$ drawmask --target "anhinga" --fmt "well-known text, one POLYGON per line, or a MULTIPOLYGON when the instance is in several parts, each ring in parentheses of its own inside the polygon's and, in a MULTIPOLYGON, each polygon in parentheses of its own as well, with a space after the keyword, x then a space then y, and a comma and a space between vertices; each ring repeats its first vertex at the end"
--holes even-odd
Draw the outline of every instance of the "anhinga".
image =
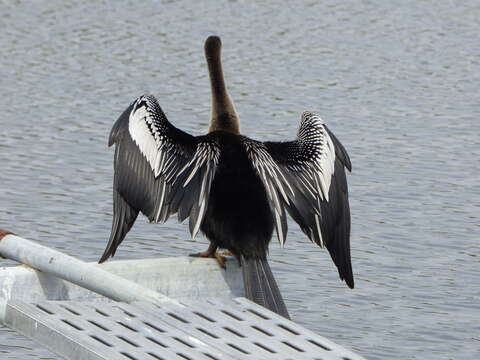
POLYGON ((195 255, 213 257, 218 248, 227 249, 240 259, 244 277, 246 297, 284 316, 289 316, 266 259, 269 244, 274 228, 283 247, 287 232, 287 211, 311 241, 328 249, 342 279, 352 289, 354 285, 350 255, 350 215, 345 167, 351 171, 351 163, 344 147, 316 114, 304 111, 296 140, 285 142, 261 142, 241 135, 238 117, 224 81, 220 57, 221 42, 219 37, 211 36, 204 43, 210 78, 212 95, 212 112, 208 135, 193 136, 173 126, 167 119, 156 99, 150 95, 139 96, 121 115, 111 130, 108 146, 116 144, 114 164, 114 215, 110 239, 100 262, 113 255, 141 212, 152 222, 165 222, 170 215, 177 213, 180 222, 189 217, 189 227, 193 238, 200 229, 211 242, 208 250, 195 255))

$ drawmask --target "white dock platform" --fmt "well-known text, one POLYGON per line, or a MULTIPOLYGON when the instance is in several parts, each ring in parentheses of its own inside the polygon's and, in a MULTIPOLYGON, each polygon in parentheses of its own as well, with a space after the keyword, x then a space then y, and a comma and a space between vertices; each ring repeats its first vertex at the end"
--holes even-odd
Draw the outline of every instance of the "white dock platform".
MULTIPOLYGON (((73 360, 98 360, 102 359, 135 360, 176 359, 183 360, 256 359, 299 360, 303 359, 328 360, 360 360, 362 357, 244 298, 242 274, 235 259, 227 260, 227 270, 220 269, 214 260, 194 258, 169 258, 125 261, 113 261, 102 265, 81 263, 85 273, 71 275, 71 281, 84 282, 86 278, 95 277, 98 270, 109 272, 115 281, 117 277, 125 280, 125 286, 122 290, 129 296, 129 284, 141 293, 139 299, 125 302, 114 301, 57 277, 24 265, 0 269, 0 314, 5 325, 21 333, 66 359, 73 360)), ((39 259, 30 259, 24 250, 10 252, 4 248, 24 240, 9 234, 8 241, 0 241, 0 254, 8 253, 13 258, 22 256, 25 262, 31 261, 38 267, 50 267, 49 261, 61 263, 65 255, 51 250, 45 264, 39 259)))

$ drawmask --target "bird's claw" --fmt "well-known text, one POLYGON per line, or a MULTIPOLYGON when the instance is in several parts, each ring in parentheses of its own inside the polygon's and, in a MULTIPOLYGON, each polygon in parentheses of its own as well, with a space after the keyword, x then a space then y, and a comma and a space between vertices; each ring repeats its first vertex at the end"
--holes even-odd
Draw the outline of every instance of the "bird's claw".
POLYGON ((224 256, 219 253, 215 251, 214 251, 207 250, 202 252, 189 254, 189 256, 194 257, 207 258, 211 258, 215 259, 221 268, 225 269, 226 267, 226 260, 225 256, 224 256))
POLYGON ((218 252, 215 252, 214 257, 217 261, 217 262, 222 269, 226 269, 226 260, 225 256, 220 255, 218 252))
POLYGON ((199 257, 204 258, 213 257, 213 253, 207 250, 208 251, 204 251, 196 253, 189 254, 190 257, 199 257))
POLYGON ((234 253, 229 250, 225 250, 221 252, 221 255, 227 257, 227 256, 234 257, 235 255, 234 253))

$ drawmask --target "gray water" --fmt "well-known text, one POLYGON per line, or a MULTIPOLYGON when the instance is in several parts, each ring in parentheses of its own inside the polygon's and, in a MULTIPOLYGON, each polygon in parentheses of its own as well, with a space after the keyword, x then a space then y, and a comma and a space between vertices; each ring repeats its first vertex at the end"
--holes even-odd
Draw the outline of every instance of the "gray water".
MULTIPOLYGON (((115 119, 134 98, 147 91, 156 95, 172 123, 194 135, 206 132, 210 109, 208 82, 202 47, 204 39, 215 32, 224 42, 224 66, 230 89, 242 121, 242 133, 256 139, 281 140, 294 138, 302 110, 318 111, 350 153, 354 169, 349 179, 352 214, 352 256, 357 288, 350 290, 340 281, 327 252, 312 245, 291 221, 285 250, 271 241, 271 264, 295 321, 371 359, 480 359, 480 248, 479 244, 480 162, 479 109, 480 75, 480 3, 476 1, 417 0, 399 1, 304 1, 300 2, 188 1, 90 1, 55 1, 0 1, 0 227, 89 261, 98 260, 107 242, 111 218, 112 149, 107 148, 107 136, 115 119)), ((141 217, 118 251, 116 259, 185 255, 206 248, 206 238, 191 243, 186 226, 171 220, 164 225, 150 225, 141 217)), ((0 328, 0 359, 58 359, 55 355, 8 329, 0 328)), ((0 265, 10 266, 14 263, 0 259, 0 265)))

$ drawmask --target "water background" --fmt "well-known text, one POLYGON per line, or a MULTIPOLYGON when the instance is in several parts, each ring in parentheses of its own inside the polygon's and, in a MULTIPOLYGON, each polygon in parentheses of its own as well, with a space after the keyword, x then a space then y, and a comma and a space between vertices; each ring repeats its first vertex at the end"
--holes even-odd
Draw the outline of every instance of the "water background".
MULTIPOLYGON (((480 65, 480 1, 417 0, 395 1, 202 1, 0 1, 0 227, 88 261, 97 260, 106 245, 111 223, 112 149, 107 148, 108 131, 120 113, 138 94, 153 92, 173 124, 195 135, 206 132, 210 110, 210 96, 202 43, 209 34, 221 35, 224 45, 224 66, 230 91, 242 121, 242 133, 255 139, 282 140, 294 138, 302 110, 318 111, 350 153, 354 169, 349 179, 352 214, 352 256, 357 289, 351 291, 340 281, 327 252, 311 244, 291 220, 286 248, 281 250, 275 241, 271 243, 271 264, 294 320, 309 328, 372 359, 480 359, 480 225, 480 65)), ((206 239, 190 242, 187 227, 171 220, 164 226, 147 224, 142 217, 117 252, 117 259, 184 255, 207 247, 206 239)), ((0 328, 0 359, 59 359, 44 348, 5 328, 0 328)), ((0 259, 0 265, 9 266, 14 263, 0 259)))

